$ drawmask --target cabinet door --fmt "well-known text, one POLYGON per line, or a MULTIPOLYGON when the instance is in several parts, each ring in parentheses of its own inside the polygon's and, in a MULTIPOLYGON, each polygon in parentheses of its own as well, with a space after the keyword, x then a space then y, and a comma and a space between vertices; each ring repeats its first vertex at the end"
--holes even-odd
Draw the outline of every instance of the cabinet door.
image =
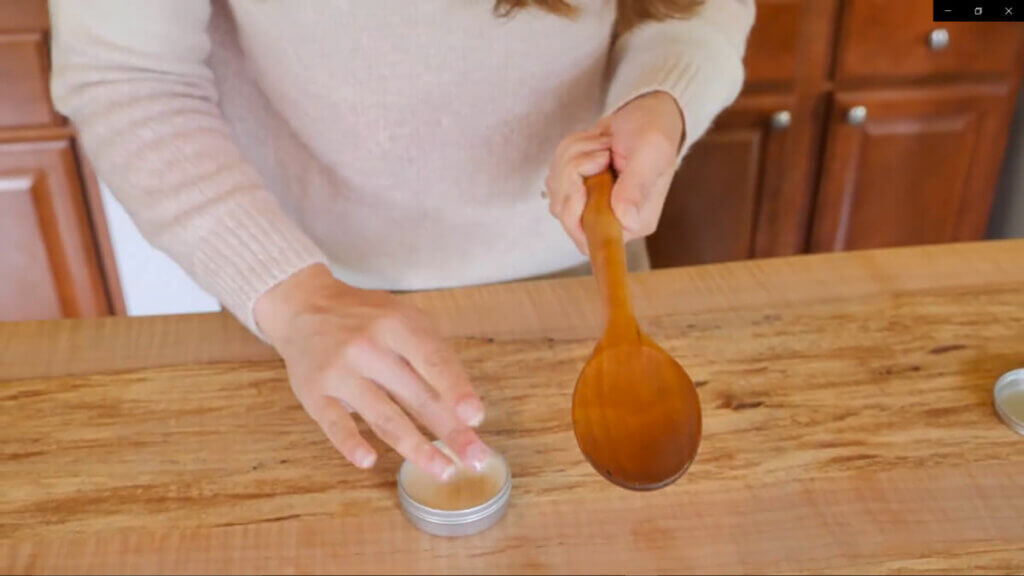
POLYGON ((797 64, 802 27, 806 24, 805 4, 807 0, 758 0, 756 18, 748 39, 744 62, 746 73, 745 79, 746 87, 755 89, 789 87, 795 82, 797 74, 797 64))
POLYGON ((690 150, 674 180, 656 233, 646 240, 653 267, 664 267, 744 259, 760 254, 758 236, 767 234, 772 214, 776 211, 785 174, 787 149, 794 128, 791 108, 793 100, 789 95, 745 96, 718 118, 713 129, 690 150))
POLYGON ((830 251, 982 239, 1002 157, 1012 106, 1012 91, 1010 85, 838 92, 830 117, 827 144, 811 240, 812 251, 830 251))
POLYGON ((0 144, 0 246, 0 320, 23 320, 108 315, 109 309, 71 144, 67 141, 0 144))
POLYGON ((3 87, 0 93, 0 128, 11 128, 49 125, 57 122, 58 118, 51 107, 48 85, 48 68, 45 39, 43 33, 24 33, 22 34, 0 35, 0 83, 3 87))

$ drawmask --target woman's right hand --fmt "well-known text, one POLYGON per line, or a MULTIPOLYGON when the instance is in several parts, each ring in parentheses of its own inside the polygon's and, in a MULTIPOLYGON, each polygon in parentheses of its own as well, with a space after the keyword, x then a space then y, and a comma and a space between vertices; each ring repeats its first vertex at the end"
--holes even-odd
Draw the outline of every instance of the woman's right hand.
POLYGON ((355 289, 335 279, 324 265, 315 265, 300 271, 259 297, 254 310, 257 324, 284 359, 292 389, 307 413, 314 419, 336 448, 351 462, 362 469, 374 466, 377 455, 358 431, 350 411, 357 412, 379 438, 396 449, 404 458, 443 481, 454 473, 456 465, 420 432, 407 413, 413 416, 442 441, 467 465, 481 467, 489 452, 472 428, 481 423, 485 412, 453 350, 434 331, 425 315, 386 292, 355 289))

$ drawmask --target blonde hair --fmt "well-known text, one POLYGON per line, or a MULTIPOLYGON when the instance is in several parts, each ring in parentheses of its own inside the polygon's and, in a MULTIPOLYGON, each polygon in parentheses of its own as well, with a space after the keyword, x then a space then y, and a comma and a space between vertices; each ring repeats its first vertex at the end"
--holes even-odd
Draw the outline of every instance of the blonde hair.
MULTIPOLYGON (((705 0, 617 0, 618 14, 615 29, 616 35, 624 33, 640 22, 648 20, 661 20, 675 18, 684 18, 705 0)), ((495 0, 494 13, 502 17, 509 16, 521 9, 532 7, 541 9, 561 16, 572 17, 577 9, 566 0, 495 0)))

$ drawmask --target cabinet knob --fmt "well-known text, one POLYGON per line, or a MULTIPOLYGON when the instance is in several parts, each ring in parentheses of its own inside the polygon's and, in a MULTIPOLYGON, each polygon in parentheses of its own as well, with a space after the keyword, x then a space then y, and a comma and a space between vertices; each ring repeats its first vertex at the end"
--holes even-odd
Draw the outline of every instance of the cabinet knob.
POLYGON ((931 50, 936 51, 941 51, 948 47, 950 42, 950 38, 948 30, 944 28, 938 28, 931 31, 928 38, 928 43, 931 50))
POLYGON ((790 127, 792 120, 791 112, 788 110, 781 110, 774 113, 771 117, 771 127, 775 130, 784 130, 790 127))
POLYGON ((857 126, 861 125, 866 121, 868 114, 867 107, 860 105, 849 108, 845 119, 849 125, 857 126))

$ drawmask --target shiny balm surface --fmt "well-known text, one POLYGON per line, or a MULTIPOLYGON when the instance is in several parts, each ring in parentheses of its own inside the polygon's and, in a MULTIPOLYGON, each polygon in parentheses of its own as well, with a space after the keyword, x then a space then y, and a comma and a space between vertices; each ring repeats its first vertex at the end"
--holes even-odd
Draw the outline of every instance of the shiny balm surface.
POLYGON ((408 496, 417 503, 432 509, 449 511, 462 510, 479 506, 494 498, 502 488, 507 474, 507 466, 502 458, 490 455, 480 471, 463 465, 458 465, 454 474, 448 481, 442 482, 415 466, 409 465, 402 466, 398 480, 408 496))

